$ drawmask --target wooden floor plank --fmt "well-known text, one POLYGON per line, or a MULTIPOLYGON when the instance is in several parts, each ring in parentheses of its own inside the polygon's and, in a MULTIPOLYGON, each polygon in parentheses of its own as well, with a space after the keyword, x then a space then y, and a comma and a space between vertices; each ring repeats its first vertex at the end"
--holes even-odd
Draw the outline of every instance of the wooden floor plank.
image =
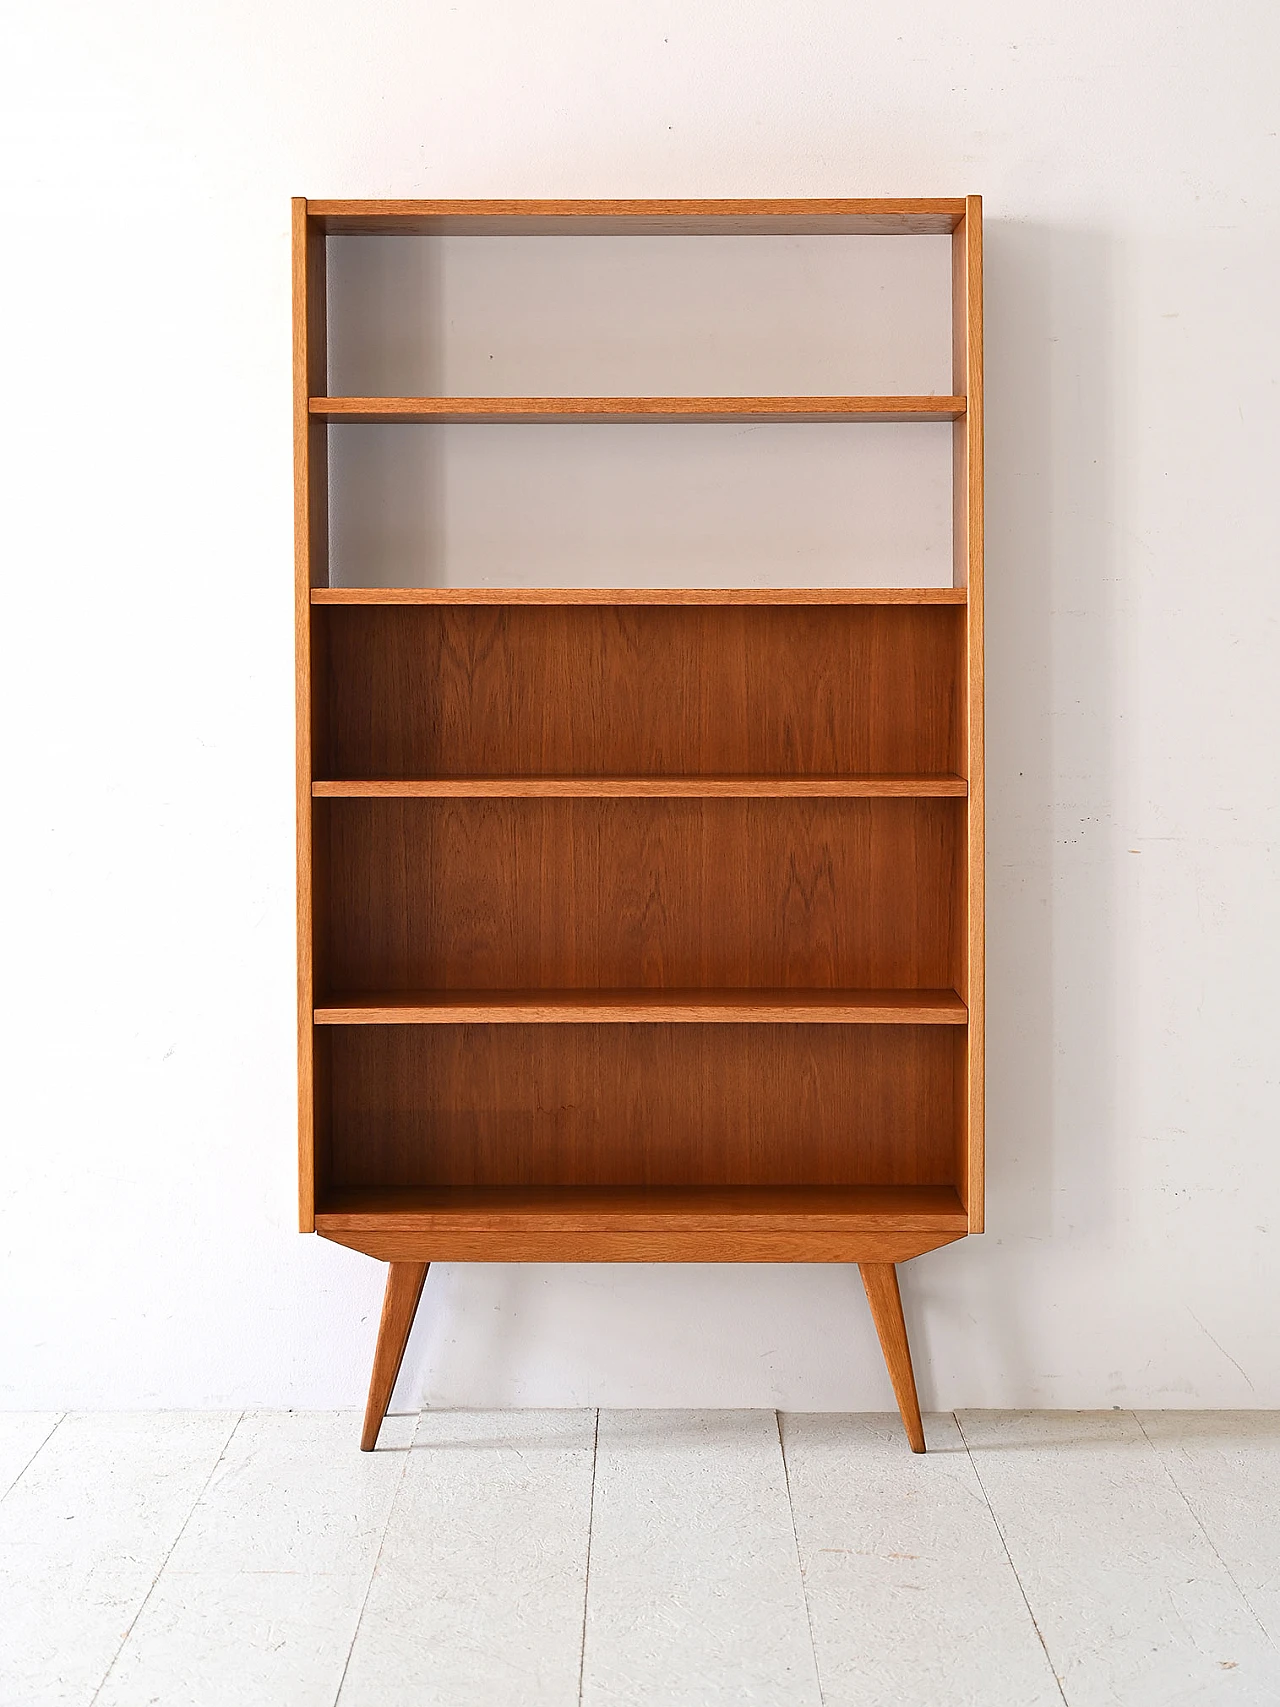
POLYGON ((785 1414, 780 1418, 791 1501, 824 1707, 1062 1707, 1059 1689, 952 1416, 925 1416, 926 1457, 909 1452, 898 1416, 785 1414))
POLYGON ((595 1412, 585 1411, 424 1412, 408 1459, 340 1696, 341 1707, 572 1707, 577 1700, 590 1515, 595 1412))
POLYGON ((710 1707, 762 1703, 787 1707, 819 1707, 820 1699, 803 1597, 775 1414, 770 1411, 699 1412, 613 1411, 600 1414, 583 1671, 583 1707, 710 1707))
POLYGON ((1131 1412, 959 1412, 958 1422, 1070 1707, 1191 1707, 1273 1707, 1280 1698, 1280 1652, 1269 1642, 1131 1412))
POLYGON ((67 1415, 0 1504, 0 1702, 18 1707, 76 1707, 91 1701, 238 1422, 237 1413, 170 1414, 106 1413, 67 1415))
MULTIPOLYGON (((171 1555, 102 1689, 95 1707, 137 1707, 150 1702, 212 1707, 257 1703, 281 1707, 329 1707, 338 1687, 405 1459, 404 1450, 364 1454, 358 1451, 359 1419, 354 1413, 261 1413, 246 1415, 171 1555)), ((392 1418, 385 1424, 384 1447, 407 1447, 414 1419, 392 1418)))

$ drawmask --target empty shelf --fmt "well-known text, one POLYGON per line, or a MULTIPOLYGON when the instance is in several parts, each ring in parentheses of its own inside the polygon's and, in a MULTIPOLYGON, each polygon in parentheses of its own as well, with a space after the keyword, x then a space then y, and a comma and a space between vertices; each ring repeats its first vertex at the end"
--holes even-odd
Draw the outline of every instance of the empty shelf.
POLYGON ((752 589, 717 588, 595 588, 505 587, 463 588, 406 587, 323 587, 311 588, 312 605, 390 606, 405 605, 712 605, 965 605, 969 596, 965 587, 852 587, 752 589))
POLYGON ((684 1186, 542 1186, 357 1188, 330 1190, 316 1213, 317 1232, 328 1233, 376 1228, 415 1231, 462 1230, 492 1232, 606 1230, 641 1232, 757 1231, 826 1232, 923 1232, 958 1235, 967 1231, 967 1217, 954 1187, 947 1185, 883 1186, 684 1186))
POLYGON ((308 408, 313 416, 335 421, 457 424, 476 423, 520 424, 525 423, 561 424, 594 421, 623 423, 656 422, 708 423, 717 421, 769 423, 853 421, 879 423, 899 421, 948 422, 965 415, 966 399, 958 396, 912 396, 676 397, 311 397, 308 408))
POLYGON ((699 1023, 965 1025, 967 1006, 953 990, 830 990, 792 989, 684 990, 438 990, 330 996, 313 1010, 316 1025, 459 1024, 695 1024, 699 1023))
POLYGON ((312 793, 315 798, 379 799, 422 798, 661 798, 964 797, 967 793, 967 781, 956 775, 881 774, 856 776, 684 776, 662 777, 624 776, 546 776, 458 777, 391 780, 330 780, 313 782, 312 793))

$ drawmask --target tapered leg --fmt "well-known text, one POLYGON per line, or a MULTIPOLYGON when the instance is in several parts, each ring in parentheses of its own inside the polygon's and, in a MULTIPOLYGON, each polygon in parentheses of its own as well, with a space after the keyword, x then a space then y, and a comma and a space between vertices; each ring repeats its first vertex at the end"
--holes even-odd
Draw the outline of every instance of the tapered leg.
POLYGON ((390 1400, 429 1267, 429 1263, 391 1262, 389 1268, 361 1441, 361 1451, 373 1451, 390 1400))
POLYGON ((891 1263, 861 1263, 860 1272, 909 1443, 915 1453, 925 1452, 925 1442, 895 1266, 891 1263))

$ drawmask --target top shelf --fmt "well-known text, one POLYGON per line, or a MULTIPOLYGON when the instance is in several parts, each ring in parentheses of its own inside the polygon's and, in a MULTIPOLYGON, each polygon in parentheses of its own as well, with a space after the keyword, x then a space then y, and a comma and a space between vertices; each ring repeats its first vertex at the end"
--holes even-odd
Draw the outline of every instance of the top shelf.
POLYGON ((900 588, 896 587, 764 588, 668 588, 664 589, 512 587, 455 588, 407 587, 323 587, 312 587, 310 596, 312 605, 574 605, 895 605, 954 606, 967 604, 968 593, 965 587, 900 588))
POLYGON ((420 235, 943 235, 953 232, 966 217, 966 198, 847 198, 835 199, 589 200, 404 200, 384 201, 308 200, 307 214, 325 234, 371 233, 420 235))
POLYGON ((958 396, 615 397, 316 397, 309 398, 310 415, 328 420, 365 423, 386 422, 456 424, 483 422, 561 424, 600 421, 623 423, 654 422, 708 423, 713 422, 953 422, 965 414, 966 399, 958 396))

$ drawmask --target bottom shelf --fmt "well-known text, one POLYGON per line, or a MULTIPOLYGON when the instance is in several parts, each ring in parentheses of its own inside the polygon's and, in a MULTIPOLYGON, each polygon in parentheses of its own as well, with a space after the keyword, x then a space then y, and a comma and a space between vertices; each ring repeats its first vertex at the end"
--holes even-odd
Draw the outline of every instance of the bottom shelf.
POLYGON ((953 1186, 517 1186, 379 1189, 357 1188, 329 1192, 316 1212, 315 1225, 319 1234, 384 1260, 595 1261, 901 1261, 965 1236, 968 1224, 964 1208, 953 1186))
POLYGON ((965 1211, 953 1186, 824 1186, 543 1186, 348 1188, 330 1192, 317 1210, 317 1225, 394 1224, 426 1230, 464 1227, 475 1230, 576 1230, 607 1227, 619 1230, 746 1230, 766 1225, 792 1230, 867 1231, 968 1230, 965 1211))

